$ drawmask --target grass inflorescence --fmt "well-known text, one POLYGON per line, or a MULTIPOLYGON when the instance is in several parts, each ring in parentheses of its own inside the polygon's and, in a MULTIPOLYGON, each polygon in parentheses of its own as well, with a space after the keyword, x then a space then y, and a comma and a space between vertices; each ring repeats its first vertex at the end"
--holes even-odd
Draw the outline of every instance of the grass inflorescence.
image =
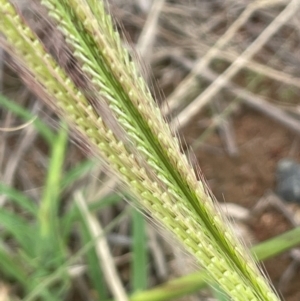
POLYGON ((160 223, 172 232, 175 236, 186 248, 208 271, 210 275, 233 300, 249 300, 274 301, 278 298, 240 242, 236 238, 228 225, 215 205, 215 201, 203 179, 198 180, 195 172, 182 152, 179 141, 172 134, 170 130, 129 52, 124 47, 119 35, 115 30, 111 17, 106 12, 103 2, 94 0, 41 0, 39 4, 47 9, 47 15, 42 15, 54 29, 62 35, 70 58, 75 66, 73 70, 59 64, 59 55, 51 54, 43 43, 9 1, 0 0, 1 45, 14 59, 16 68, 27 85, 77 131, 77 133, 94 153, 102 158, 118 177, 123 181, 142 207, 160 223), (75 78, 81 78, 81 83, 77 82, 75 78))

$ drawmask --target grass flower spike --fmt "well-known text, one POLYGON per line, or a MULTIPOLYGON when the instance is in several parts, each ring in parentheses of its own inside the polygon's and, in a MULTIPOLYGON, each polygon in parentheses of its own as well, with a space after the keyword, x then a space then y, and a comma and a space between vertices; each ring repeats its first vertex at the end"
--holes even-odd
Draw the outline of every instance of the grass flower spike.
POLYGON ((180 149, 180 145, 171 132, 129 53, 123 45, 110 17, 106 12, 102 1, 90 0, 41 0, 40 4, 47 9, 48 16, 42 16, 64 37, 65 47, 75 68, 71 70, 60 64, 58 55, 51 56, 46 47, 18 13, 15 7, 7 0, 0 0, 0 43, 13 58, 21 76, 28 86, 63 118, 67 120, 95 153, 103 158, 108 165, 126 185, 142 207, 173 234, 210 274, 234 301, 274 301, 279 300, 241 243, 237 240, 220 213, 215 206, 215 200, 203 180, 198 181, 197 176, 180 149), (80 84, 75 78, 81 78, 80 84))

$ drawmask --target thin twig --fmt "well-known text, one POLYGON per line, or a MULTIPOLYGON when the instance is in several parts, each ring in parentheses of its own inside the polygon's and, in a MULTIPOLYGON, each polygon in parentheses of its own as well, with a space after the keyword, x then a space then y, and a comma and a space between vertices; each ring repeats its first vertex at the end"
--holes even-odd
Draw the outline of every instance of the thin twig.
MULTIPOLYGON (((27 126, 23 131, 24 133, 21 137, 19 142, 18 143, 18 147, 15 151, 9 158, 7 162, 6 166, 2 179, 3 182, 8 185, 12 185, 14 178, 16 172, 19 166, 19 164, 23 156, 32 145, 33 141, 37 138, 37 133, 32 125, 27 126)), ((6 196, 4 195, 0 195, 0 207, 1 207, 5 204, 6 200, 6 196)), ((39 103, 36 103, 35 105, 34 112, 39 107, 39 103)))
POLYGON ((146 22, 141 33, 136 47, 139 54, 143 59, 144 60, 150 57, 151 55, 152 49, 156 34, 157 29, 157 25, 160 13, 164 4, 165 0, 155 0, 153 3, 146 22))
POLYGON ((147 230, 149 241, 149 248, 152 254, 154 262, 153 263, 155 267, 156 272, 160 280, 165 281, 168 277, 167 260, 161 245, 158 240, 159 240, 159 235, 151 225, 147 224, 147 230))
POLYGON ((211 61, 228 42, 233 38, 236 33, 241 27, 247 21, 254 11, 255 6, 249 5, 243 12, 239 17, 230 27, 226 32, 217 42, 214 46, 210 48, 208 52, 197 62, 194 67, 191 71, 189 76, 181 82, 181 83, 173 93, 166 99, 165 104, 161 108, 163 114, 167 115, 169 111, 173 111, 178 105, 180 101, 186 94, 197 82, 197 74, 200 74, 203 69, 208 66, 211 61))
MULTIPOLYGON (((227 154, 228 152, 229 156, 233 157, 238 155, 238 148, 235 141, 234 129, 233 129, 231 120, 230 116, 225 117, 227 118, 223 118, 223 122, 220 125, 220 132, 221 138, 226 146, 227 154)), ((224 104, 223 104, 221 99, 217 99, 213 104, 216 111, 216 115, 222 115, 224 104)))
MULTIPOLYGON (((279 108, 266 101, 261 97, 242 88, 235 84, 230 82, 231 83, 227 83, 226 88, 229 91, 233 93, 240 98, 241 98, 242 102, 256 110, 262 113, 278 122, 279 122, 291 130, 292 130, 298 134, 300 134, 300 122, 290 116, 279 108)), ((206 69, 206 71, 202 73, 204 77, 212 81, 216 80, 217 74, 210 69, 206 69)))
POLYGON ((228 82, 239 71, 265 44, 287 21, 294 16, 298 9, 300 2, 299 0, 292 0, 286 7, 273 21, 260 35, 237 59, 225 72, 221 75, 200 95, 188 106, 178 115, 175 121, 179 128, 185 126, 188 122, 190 120, 199 113, 203 106, 213 98, 228 82))
POLYGON ((95 249, 99 260, 102 264, 103 271, 107 284, 110 288, 113 295, 116 300, 121 301, 126 301, 128 300, 126 292, 119 277, 115 266, 114 261, 111 255, 108 244, 106 240, 105 235, 103 235, 103 230, 99 221, 89 212, 85 202, 81 193, 77 191, 75 195, 75 199, 77 204, 87 221, 91 236, 95 239, 99 237, 98 241, 95 246, 95 249))

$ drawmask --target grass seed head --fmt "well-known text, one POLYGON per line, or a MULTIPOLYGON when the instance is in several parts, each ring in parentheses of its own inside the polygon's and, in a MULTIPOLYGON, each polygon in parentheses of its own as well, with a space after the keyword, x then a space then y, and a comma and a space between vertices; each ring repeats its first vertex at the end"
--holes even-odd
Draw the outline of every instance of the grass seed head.
POLYGON ((255 300, 266 301, 274 301, 278 299, 242 246, 235 237, 220 213, 214 206, 215 201, 203 180, 199 182, 194 171, 181 151, 181 146, 173 136, 150 92, 128 52, 123 46, 119 35, 115 30, 111 18, 105 11, 103 2, 92 0, 41 0, 41 4, 47 8, 49 17, 58 31, 64 36, 69 54, 72 58, 76 67, 72 70, 60 67, 55 59, 46 52, 45 48, 36 35, 19 16, 8 0, 1 0, 0 22, 4 46, 18 61, 27 72, 25 82, 39 87, 34 91, 43 97, 65 119, 75 127, 90 145, 94 152, 102 157, 118 176, 128 187, 142 206, 175 235, 210 273, 210 274, 234 300, 245 301, 255 300))

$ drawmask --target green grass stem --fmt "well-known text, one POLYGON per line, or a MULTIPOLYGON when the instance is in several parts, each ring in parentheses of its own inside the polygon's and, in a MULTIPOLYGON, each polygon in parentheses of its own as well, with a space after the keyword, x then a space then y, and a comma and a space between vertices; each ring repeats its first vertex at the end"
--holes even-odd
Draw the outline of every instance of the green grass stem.
POLYGON ((143 214, 137 210, 133 210, 132 215, 132 232, 133 242, 132 251, 131 274, 132 288, 133 292, 142 291, 147 288, 148 278, 148 273, 147 269, 148 261, 148 251, 146 229, 146 223, 145 218, 143 214))

